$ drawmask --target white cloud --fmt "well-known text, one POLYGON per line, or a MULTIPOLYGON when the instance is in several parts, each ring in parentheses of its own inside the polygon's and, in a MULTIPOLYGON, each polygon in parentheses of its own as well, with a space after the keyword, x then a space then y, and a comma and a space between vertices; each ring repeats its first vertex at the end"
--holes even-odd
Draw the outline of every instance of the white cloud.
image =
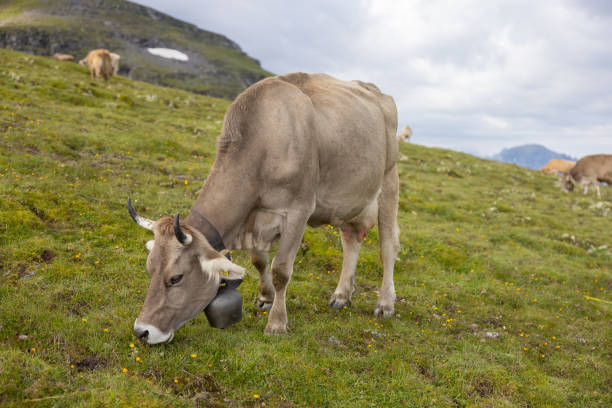
POLYGON ((346 79, 361 79, 373 82, 396 99, 400 117, 400 127, 409 123, 414 129, 414 142, 493 154, 503 148, 525 143, 541 143, 554 150, 579 156, 597 152, 612 152, 612 49, 609 44, 612 33, 612 7, 605 0, 586 2, 576 0, 542 1, 419 0, 405 1, 386 0, 286 2, 279 0, 265 0, 258 2, 222 0, 186 0, 179 2, 164 0, 143 1, 142 3, 191 22, 205 29, 223 34, 235 41, 249 54, 260 60, 265 68, 279 74, 293 71, 324 72, 346 79))

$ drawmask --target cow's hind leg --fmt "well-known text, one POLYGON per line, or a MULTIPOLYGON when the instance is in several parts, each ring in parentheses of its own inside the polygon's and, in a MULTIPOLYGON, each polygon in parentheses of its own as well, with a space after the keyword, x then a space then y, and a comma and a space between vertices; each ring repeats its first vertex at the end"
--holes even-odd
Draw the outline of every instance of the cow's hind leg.
POLYGON ((274 289, 269 268, 269 255, 267 251, 260 251, 255 249, 251 251, 251 261, 258 271, 260 275, 258 295, 256 302, 257 306, 261 308, 264 311, 269 311, 272 306, 274 298, 274 289))
POLYGON ((286 225, 281 234, 279 245, 271 266, 272 284, 274 288, 274 298, 266 327, 264 331, 268 334, 279 334, 287 332, 287 325, 288 321, 286 309, 286 290, 293 271, 293 266, 305 229, 307 220, 311 212, 303 211, 295 211, 287 214, 286 225))
POLYGON ((397 254, 399 250, 399 228, 397 222, 398 205, 399 195, 397 166, 396 166, 385 175, 382 192, 379 198, 378 224, 379 228, 380 250, 384 268, 383 280, 378 301, 375 309, 374 314, 378 316, 391 317, 394 313, 395 292, 393 279, 394 265, 397 254))
POLYGON ((332 296, 329 304, 331 307, 340 309, 351 304, 351 297, 354 291, 355 271, 362 240, 359 239, 357 231, 350 227, 346 227, 342 231, 343 262, 342 269, 337 288, 332 296))

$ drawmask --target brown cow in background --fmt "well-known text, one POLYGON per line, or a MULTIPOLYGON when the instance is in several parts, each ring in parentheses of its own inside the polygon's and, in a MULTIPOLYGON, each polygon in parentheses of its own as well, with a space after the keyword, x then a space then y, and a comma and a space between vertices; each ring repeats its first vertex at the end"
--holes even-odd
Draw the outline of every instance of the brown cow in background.
POLYGON ((599 182, 604 182, 612 186, 612 155, 607 155, 602 154, 598 155, 593 155, 582 157, 569 172, 562 177, 562 187, 563 191, 572 191, 576 183, 584 185, 584 194, 588 194, 588 185, 593 184, 599 198, 601 197, 599 185, 599 182))
POLYGON ((545 166, 540 169, 541 172, 547 174, 555 174, 558 172, 565 174, 569 172, 574 166, 577 162, 558 159, 551 159, 545 166))
POLYGON ((91 78, 99 77, 103 77, 106 82, 114 73, 111 54, 107 49, 97 49, 89 52, 86 58, 79 61, 79 64, 89 67, 91 78))
POLYGON ((55 53, 53 56, 54 59, 61 61, 74 61, 74 56, 67 54, 59 53, 55 53))

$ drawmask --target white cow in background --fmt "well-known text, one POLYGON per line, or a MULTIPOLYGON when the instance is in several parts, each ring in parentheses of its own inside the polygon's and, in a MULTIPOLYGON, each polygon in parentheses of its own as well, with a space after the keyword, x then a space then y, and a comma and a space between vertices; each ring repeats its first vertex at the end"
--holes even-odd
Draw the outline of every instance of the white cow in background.
POLYGON ((410 126, 408 125, 407 125, 402 128, 400 133, 398 136, 399 140, 407 142, 409 142, 412 136, 412 130, 410 126))
POLYGON ((117 75, 119 69, 119 65, 120 55, 112 52, 110 53, 111 59, 111 61, 113 69, 113 75, 117 75))

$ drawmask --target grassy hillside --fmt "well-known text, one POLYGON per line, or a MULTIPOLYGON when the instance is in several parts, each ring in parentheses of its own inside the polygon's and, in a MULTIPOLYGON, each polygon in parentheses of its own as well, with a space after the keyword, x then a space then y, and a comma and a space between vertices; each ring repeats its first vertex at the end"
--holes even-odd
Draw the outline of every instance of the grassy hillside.
POLYGON ((396 266, 397 316, 387 321, 371 317, 383 271, 378 259, 376 230, 371 231, 361 252, 352 307, 338 312, 326 306, 337 282, 341 263, 341 245, 336 229, 307 229, 288 291, 289 335, 264 336, 266 317, 254 304, 258 280, 246 254, 236 253, 236 263, 248 266, 249 274, 242 285, 244 321, 225 330, 211 329, 202 315, 177 333, 171 344, 153 347, 140 344, 132 335, 132 324, 142 305, 149 279, 145 271, 145 243, 152 235, 133 223, 125 209, 128 195, 137 199, 137 209, 148 218, 188 211, 213 162, 226 101, 118 78, 107 83, 91 80, 82 66, 0 49, 0 406, 210 406, 291 407, 402 406, 469 407, 609 407, 611 386, 612 190, 602 187, 602 197, 560 193, 552 176, 455 152, 406 144, 401 145, 401 252, 396 266))
POLYGON ((83 58, 91 49, 106 48, 121 55, 120 74, 127 77, 213 96, 232 98, 251 84, 270 74, 261 67, 258 61, 246 55, 237 44, 222 35, 209 32, 149 8, 123 0, 13 0, 0 2, 0 47, 30 52, 39 55, 51 55, 57 52, 75 55, 77 60, 83 58), (188 62, 167 59, 150 54, 146 48, 176 48, 190 57, 188 62))

